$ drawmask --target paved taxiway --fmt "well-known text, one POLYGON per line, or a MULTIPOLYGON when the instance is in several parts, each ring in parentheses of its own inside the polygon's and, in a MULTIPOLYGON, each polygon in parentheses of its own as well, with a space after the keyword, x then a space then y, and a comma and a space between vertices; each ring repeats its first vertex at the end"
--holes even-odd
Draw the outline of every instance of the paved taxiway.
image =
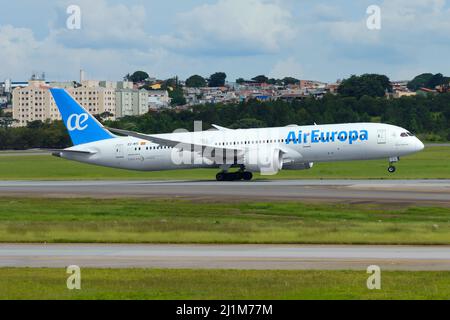
POLYGON ((450 180, 296 180, 276 181, 263 180, 259 181, 243 182, 189 181, 4 181, 0 182, 0 195, 62 197, 66 196, 95 197, 176 197, 193 199, 232 200, 293 200, 363 202, 377 202, 416 203, 450 205, 450 180))
POLYGON ((21 244, 15 245, 1 244, 0 249, 0 267, 38 267, 63 268, 73 264, 82 267, 113 268, 181 268, 206 269, 305 270, 319 269, 324 270, 349 269, 358 270, 366 270, 369 265, 378 265, 384 270, 433 270, 450 271, 450 247, 375 246, 310 246, 276 245, 103 245, 99 244, 91 245, 51 245, 21 244))

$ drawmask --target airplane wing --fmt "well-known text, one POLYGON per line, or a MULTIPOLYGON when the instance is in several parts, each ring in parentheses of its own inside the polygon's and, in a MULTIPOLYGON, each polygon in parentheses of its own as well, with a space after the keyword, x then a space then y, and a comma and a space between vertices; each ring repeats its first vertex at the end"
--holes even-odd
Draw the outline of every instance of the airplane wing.
POLYGON ((107 128, 107 130, 111 131, 111 132, 126 136, 128 136, 140 139, 149 141, 156 144, 169 147, 175 147, 181 144, 181 142, 179 141, 174 141, 172 140, 159 138, 151 135, 148 135, 126 130, 111 128, 107 128))
POLYGON ((111 132, 144 140, 149 141, 156 144, 173 148, 181 148, 185 150, 187 149, 187 146, 190 146, 192 152, 201 152, 201 155, 204 155, 204 150, 207 149, 213 150, 211 158, 214 158, 215 154, 219 152, 223 154, 227 154, 227 152, 242 152, 245 150, 241 148, 224 148, 211 145, 201 144, 195 144, 186 142, 167 139, 150 135, 143 134, 125 130, 112 128, 106 128, 111 132))
POLYGON ((221 131, 233 131, 233 129, 231 129, 223 127, 213 124, 212 127, 213 127, 218 130, 221 131))
MULTIPOLYGON (((216 153, 229 154, 229 152, 237 153, 241 152, 242 154, 247 148, 238 147, 234 148, 226 148, 209 145, 188 143, 180 141, 173 140, 157 137, 152 135, 148 135, 120 129, 110 128, 106 128, 111 132, 126 136, 129 136, 144 140, 149 141, 156 144, 173 148, 182 148, 186 150, 186 146, 190 146, 192 152, 197 152, 201 155, 212 160, 214 160, 216 153), (212 150, 210 157, 204 153, 205 149, 209 149, 212 150)), ((276 146, 274 148, 280 151, 283 155, 283 157, 289 159, 289 156, 293 151, 284 147, 276 146)), ((223 128, 229 130, 229 129, 223 128)))

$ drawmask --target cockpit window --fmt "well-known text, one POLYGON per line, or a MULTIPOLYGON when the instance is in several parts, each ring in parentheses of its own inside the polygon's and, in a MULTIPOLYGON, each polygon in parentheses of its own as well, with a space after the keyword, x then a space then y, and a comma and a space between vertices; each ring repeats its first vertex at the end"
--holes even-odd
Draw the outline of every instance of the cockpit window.
POLYGON ((408 133, 401 133, 401 137, 408 137, 409 136, 408 133))

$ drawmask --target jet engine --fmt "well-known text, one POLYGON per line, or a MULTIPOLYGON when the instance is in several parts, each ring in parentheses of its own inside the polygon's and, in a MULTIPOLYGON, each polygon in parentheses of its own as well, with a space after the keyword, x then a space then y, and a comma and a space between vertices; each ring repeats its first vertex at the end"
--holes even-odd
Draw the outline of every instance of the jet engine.
POLYGON ((297 162, 291 162, 289 163, 285 163, 284 166, 284 170, 308 170, 313 168, 314 164, 315 163, 309 162, 311 163, 297 162))
POLYGON ((252 172, 258 172, 264 175, 274 175, 283 169, 283 153, 281 150, 272 148, 259 148, 257 149, 251 149, 246 151, 244 155, 244 159, 243 163, 247 171, 252 172))

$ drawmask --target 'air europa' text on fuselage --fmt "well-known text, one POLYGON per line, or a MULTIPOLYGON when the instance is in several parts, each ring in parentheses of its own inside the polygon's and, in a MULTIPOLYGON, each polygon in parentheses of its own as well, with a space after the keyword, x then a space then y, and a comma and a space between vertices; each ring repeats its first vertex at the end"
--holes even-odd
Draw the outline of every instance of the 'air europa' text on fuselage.
POLYGON ((369 137, 369 134, 367 130, 354 131, 328 131, 314 130, 310 132, 306 132, 300 131, 298 133, 294 131, 289 132, 288 136, 286 140, 286 144, 298 144, 321 143, 326 143, 338 141, 351 144, 358 141, 368 141, 369 137))

